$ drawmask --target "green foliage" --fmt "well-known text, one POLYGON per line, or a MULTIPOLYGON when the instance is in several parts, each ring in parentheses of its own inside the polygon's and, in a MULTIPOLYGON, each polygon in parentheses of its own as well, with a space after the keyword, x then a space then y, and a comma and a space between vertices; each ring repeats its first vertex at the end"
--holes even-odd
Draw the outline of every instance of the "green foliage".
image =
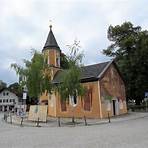
POLYGON ((0 90, 7 87, 7 84, 1 80, 0 81, 0 90))
POLYGON ((148 72, 148 31, 146 30, 142 31, 141 27, 139 26, 133 26, 133 24, 129 22, 126 22, 121 25, 114 26, 110 26, 108 30, 108 39, 112 42, 110 46, 106 49, 102 51, 104 54, 111 57, 115 57, 115 62, 117 63, 126 83, 127 97, 129 99, 134 99, 136 100, 136 104, 139 104, 144 97, 144 92, 148 90, 148 76, 147 78, 148 72))
POLYGON ((60 58, 60 65, 62 69, 68 69, 69 68, 69 64, 67 56, 65 54, 61 53, 60 58))
POLYGON ((111 101, 113 97, 109 95, 107 95, 106 94, 105 99, 111 101))
POLYGON ((9 85, 8 88, 11 92, 15 93, 17 96, 21 96, 22 94, 22 89, 20 85, 18 85, 20 84, 16 82, 14 83, 9 85))
POLYGON ((70 52, 69 56, 67 56, 67 58, 69 65, 69 69, 64 71, 63 75, 62 76, 62 83, 58 86, 58 90, 60 94, 62 99, 65 100, 69 98, 69 96, 73 96, 76 95, 80 96, 84 95, 85 91, 84 87, 82 86, 80 82, 81 72, 82 60, 83 54, 78 52, 79 51, 78 47, 79 49, 79 44, 76 40, 73 45, 69 46, 70 52))
POLYGON ((70 68, 75 67, 76 67, 80 68, 82 65, 82 60, 84 56, 85 55, 81 52, 79 52, 80 47, 79 44, 80 42, 76 40, 73 41, 75 42, 71 45, 68 45, 68 47, 70 51, 70 53, 67 57, 67 58, 69 65, 70 68))
POLYGON ((51 83, 51 78, 50 67, 44 62, 44 58, 42 54, 35 51, 31 60, 32 61, 24 60, 25 67, 21 67, 20 65, 15 64, 11 64, 11 66, 21 78, 20 83, 20 84, 22 88, 26 86, 28 90, 29 96, 31 97, 38 98, 43 92, 47 91, 47 93, 51 93, 51 88, 52 90, 51 83))

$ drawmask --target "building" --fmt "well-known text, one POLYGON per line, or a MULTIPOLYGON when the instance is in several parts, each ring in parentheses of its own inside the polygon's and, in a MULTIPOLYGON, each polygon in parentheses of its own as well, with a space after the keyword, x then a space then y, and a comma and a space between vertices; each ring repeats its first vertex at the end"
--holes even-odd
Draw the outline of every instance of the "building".
MULTIPOLYGON (((73 117, 71 116, 79 117, 83 117, 85 116, 89 118, 104 118, 108 116, 108 112, 111 116, 114 116, 119 115, 127 113, 126 98, 125 89, 125 85, 121 75, 117 66, 113 60, 107 62, 95 64, 82 67, 82 74, 81 81, 82 85, 86 87, 87 89, 85 96, 81 97, 76 97, 70 98, 70 102, 64 102, 62 101, 58 92, 54 92, 50 95, 51 94, 43 94, 40 98, 40 102, 43 103, 48 103, 48 114, 49 116, 58 117, 73 117), (108 96, 110 96, 111 100, 109 102, 108 96)), ((47 38, 45 45, 42 51, 46 58, 48 63, 51 67, 53 76, 52 83, 57 84, 57 86, 60 82, 60 78, 64 70, 60 68, 60 59, 61 51, 59 47, 52 31, 52 26, 50 26, 50 31, 47 38)))
POLYGON ((16 109, 18 105, 18 102, 19 98, 13 93, 8 90, 9 89, 3 88, 5 89, 0 90, 0 111, 10 111, 16 109))

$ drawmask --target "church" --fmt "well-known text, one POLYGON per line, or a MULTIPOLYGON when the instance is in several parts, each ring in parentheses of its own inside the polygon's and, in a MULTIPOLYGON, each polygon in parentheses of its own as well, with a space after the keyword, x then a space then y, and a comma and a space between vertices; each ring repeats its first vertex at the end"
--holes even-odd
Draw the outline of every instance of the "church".
MULTIPOLYGON (((109 61, 85 66, 82 67, 82 73, 80 82, 87 90, 84 96, 83 97, 77 96, 75 100, 64 102, 62 101, 58 92, 54 92, 50 94, 45 93, 41 95, 40 100, 40 104, 47 104, 48 106, 48 116, 57 117, 74 117, 72 116, 79 118, 84 117, 84 116, 88 118, 101 118, 99 119, 106 118, 110 113, 110 116, 114 116, 123 114, 127 113, 125 86, 124 81, 120 72, 117 66, 113 60, 109 61)), ((64 69, 61 68, 60 64, 61 54, 62 52, 57 42, 52 30, 52 26, 50 26, 50 30, 47 39, 43 48, 42 52, 45 57, 47 57, 47 61, 51 68, 52 72, 52 83, 57 85, 61 83, 60 78, 64 69)))

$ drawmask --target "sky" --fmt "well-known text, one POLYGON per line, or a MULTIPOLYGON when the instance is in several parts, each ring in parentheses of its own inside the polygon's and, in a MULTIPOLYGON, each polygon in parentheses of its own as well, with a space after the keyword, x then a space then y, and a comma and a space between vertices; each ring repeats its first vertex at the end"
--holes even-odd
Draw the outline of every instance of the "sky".
POLYGON ((128 21, 132 22, 135 26, 140 25, 144 29, 148 29, 148 10, 147 8, 148 4, 148 0, 0 0, 0 79, 7 83, 8 85, 19 80, 13 69, 10 68, 11 63, 23 64, 22 60, 26 59, 30 60, 32 55, 31 54, 31 50, 33 48, 41 52, 44 45, 48 35, 49 31, 50 19, 52 22, 52 29, 58 43, 63 53, 68 53, 67 45, 72 45, 76 38, 80 43, 81 48, 85 55, 84 60, 84 64, 87 65, 107 61, 111 59, 102 54, 102 49, 106 49, 110 44, 107 38, 107 30, 110 25, 121 25, 123 22, 128 21))

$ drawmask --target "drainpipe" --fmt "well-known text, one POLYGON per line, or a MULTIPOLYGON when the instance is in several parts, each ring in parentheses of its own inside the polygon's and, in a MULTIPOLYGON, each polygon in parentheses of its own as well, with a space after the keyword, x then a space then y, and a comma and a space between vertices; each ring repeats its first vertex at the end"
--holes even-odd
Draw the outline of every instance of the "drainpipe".
POLYGON ((100 115, 101 120, 103 118, 102 111, 101 96, 100 91, 101 91, 100 87, 100 83, 98 79, 98 91, 99 103, 100 115))

